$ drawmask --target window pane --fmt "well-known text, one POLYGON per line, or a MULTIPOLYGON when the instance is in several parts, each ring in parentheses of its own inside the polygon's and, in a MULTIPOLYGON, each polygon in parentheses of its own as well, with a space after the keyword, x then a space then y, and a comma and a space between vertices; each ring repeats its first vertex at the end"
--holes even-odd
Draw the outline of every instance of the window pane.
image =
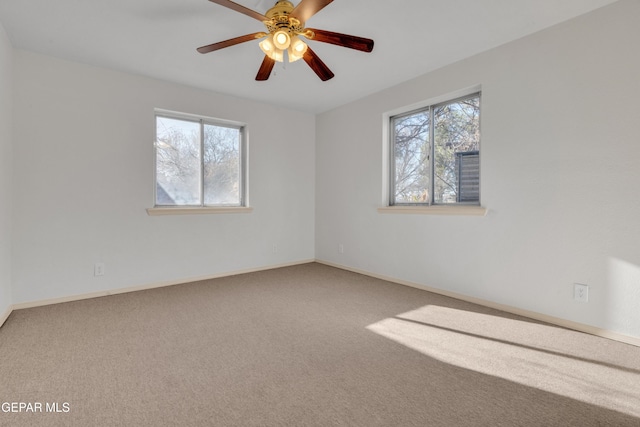
POLYGON ((240 129, 205 124, 204 129, 204 158, 205 162, 204 177, 204 205, 241 205, 240 157, 241 141, 241 133, 240 129))
POLYGON ((429 110, 405 116, 399 117, 393 119, 395 170, 395 203, 429 203, 429 162, 430 156, 429 125, 429 110))
POLYGON ((480 110, 479 97, 474 97, 433 108, 434 120, 434 203, 479 202, 479 155, 480 127, 479 116, 480 110))
POLYGON ((161 117, 156 117, 156 205, 200 205, 200 182, 201 172, 200 149, 200 123, 161 117))

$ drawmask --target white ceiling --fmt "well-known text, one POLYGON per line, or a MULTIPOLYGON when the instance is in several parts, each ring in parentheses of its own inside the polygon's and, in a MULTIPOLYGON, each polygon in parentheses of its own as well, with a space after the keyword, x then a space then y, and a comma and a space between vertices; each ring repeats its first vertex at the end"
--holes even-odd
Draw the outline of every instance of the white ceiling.
MULTIPOLYGON (((314 113, 325 111, 433 70, 611 3, 615 0, 336 0, 310 19, 306 26, 375 39, 375 47, 371 54, 313 41, 308 43, 336 75, 332 80, 323 83, 303 61, 284 65, 277 64, 270 79, 262 83, 254 80, 263 57, 256 40, 203 55, 196 52, 197 47, 263 30, 263 26, 259 21, 205 0, 0 0, 0 19, 14 47, 66 59, 146 76, 314 113)), ((240 4, 264 13, 276 0, 235 0, 240 4)))

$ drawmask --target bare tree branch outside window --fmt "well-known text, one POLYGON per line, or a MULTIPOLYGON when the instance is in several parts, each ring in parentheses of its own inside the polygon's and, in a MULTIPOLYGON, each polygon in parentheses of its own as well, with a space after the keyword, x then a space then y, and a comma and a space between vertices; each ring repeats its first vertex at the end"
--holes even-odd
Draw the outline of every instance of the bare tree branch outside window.
MULTIPOLYGON (((464 168, 467 157, 461 158, 467 154, 478 154, 480 142, 480 95, 476 94, 463 99, 428 107, 414 113, 392 117, 394 166, 393 187, 394 194, 393 201, 397 204, 438 204, 455 203, 460 200, 461 177, 461 173, 478 175, 470 178, 473 182, 479 182, 479 169, 464 168)), ((471 200, 466 196, 465 201, 471 200)))
POLYGON ((156 205, 195 206, 237 206, 242 204, 242 127, 220 125, 194 120, 156 116, 156 205))

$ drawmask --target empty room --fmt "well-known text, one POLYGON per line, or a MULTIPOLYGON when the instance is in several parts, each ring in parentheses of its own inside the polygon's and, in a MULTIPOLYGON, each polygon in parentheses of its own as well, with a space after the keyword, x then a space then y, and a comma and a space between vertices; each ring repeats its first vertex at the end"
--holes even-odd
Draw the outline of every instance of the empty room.
POLYGON ((89 1, 3 0, 0 4, 0 426, 639 426, 640 418, 640 116, 640 0, 404 0, 135 0, 89 1))

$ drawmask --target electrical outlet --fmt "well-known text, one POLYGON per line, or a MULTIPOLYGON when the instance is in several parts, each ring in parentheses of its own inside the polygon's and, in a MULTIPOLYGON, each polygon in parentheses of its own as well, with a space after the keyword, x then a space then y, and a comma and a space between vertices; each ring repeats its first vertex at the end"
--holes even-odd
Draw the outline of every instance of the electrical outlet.
POLYGON ((275 254, 279 252, 279 250, 278 245, 274 243, 273 246, 273 253, 275 254))
POLYGON ((574 286, 574 300, 578 301, 579 302, 588 302, 589 292, 589 286, 585 284, 581 284, 575 283, 574 286))
POLYGON ((343 254, 344 252, 344 246, 341 242, 338 246, 338 250, 340 254, 343 254))
POLYGON ((103 263, 95 263, 94 268, 94 276, 103 276, 105 273, 105 264, 103 263))

